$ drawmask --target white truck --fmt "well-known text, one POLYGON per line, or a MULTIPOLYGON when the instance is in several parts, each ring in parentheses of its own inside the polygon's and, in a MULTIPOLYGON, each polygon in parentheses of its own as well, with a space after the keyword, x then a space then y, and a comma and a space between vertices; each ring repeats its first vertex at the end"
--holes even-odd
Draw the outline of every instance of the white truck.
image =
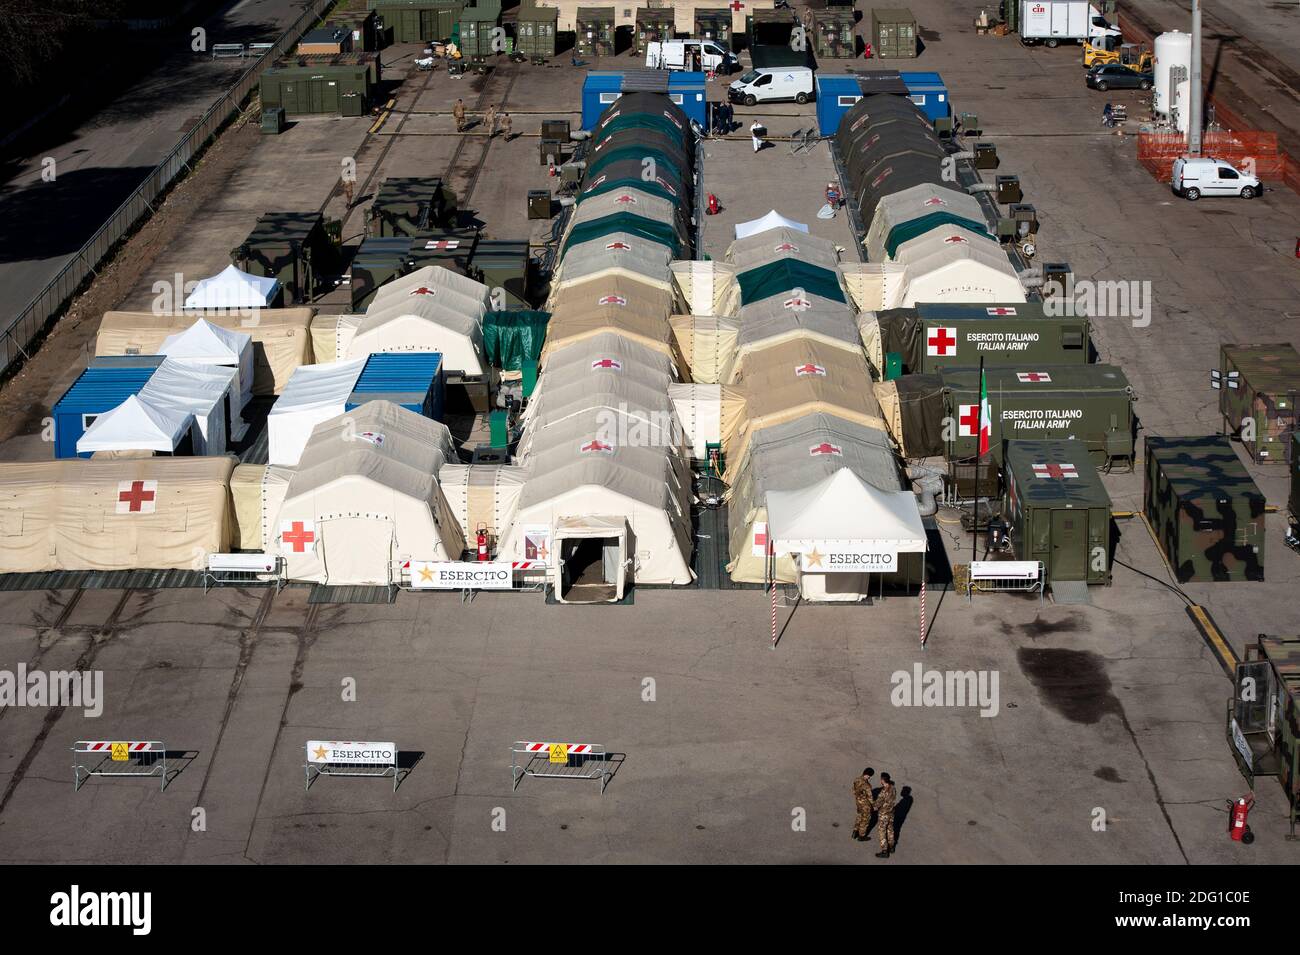
POLYGON ((802 105, 814 97, 813 72, 809 67, 788 67, 751 69, 729 85, 727 93, 730 103, 751 106, 764 102, 793 101, 802 105))
POLYGON ((1090 41, 1096 46, 1104 45, 1109 37, 1120 38, 1120 30, 1108 22, 1099 7, 1086 0, 1011 0, 1019 4, 1018 30, 1023 45, 1043 44, 1052 49, 1062 43, 1079 43, 1090 41))
POLYGON ((672 70, 701 71, 728 74, 737 68, 737 56, 714 41, 687 38, 648 43, 646 63, 647 68, 672 70))

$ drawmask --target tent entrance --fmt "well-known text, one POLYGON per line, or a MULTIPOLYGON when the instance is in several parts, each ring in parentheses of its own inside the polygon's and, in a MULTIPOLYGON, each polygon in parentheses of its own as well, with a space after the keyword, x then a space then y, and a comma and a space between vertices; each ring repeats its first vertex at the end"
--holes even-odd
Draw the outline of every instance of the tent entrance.
POLYGON ((319 549, 323 555, 324 583, 328 585, 392 585, 394 526, 391 520, 379 518, 354 518, 350 517, 318 521, 320 538, 319 549))
POLYGON ((562 521, 556 532, 554 546, 560 558, 557 598, 560 602, 589 604, 620 601, 624 595, 627 561, 627 542, 626 523, 621 519, 596 519, 562 521))

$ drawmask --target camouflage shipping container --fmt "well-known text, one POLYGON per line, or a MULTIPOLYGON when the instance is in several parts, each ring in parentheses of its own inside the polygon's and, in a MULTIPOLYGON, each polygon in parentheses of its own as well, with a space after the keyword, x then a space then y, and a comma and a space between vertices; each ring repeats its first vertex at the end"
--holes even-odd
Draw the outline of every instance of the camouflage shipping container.
POLYGON ((811 29, 814 51, 819 58, 851 58, 856 55, 855 42, 855 16, 852 8, 829 8, 813 11, 811 29))
POLYGON ((1300 393, 1300 355, 1290 343, 1254 345, 1222 345, 1221 352, 1220 410, 1227 429, 1234 433, 1241 432, 1243 445, 1255 463, 1281 462, 1287 460, 1291 434, 1295 432, 1297 423, 1296 401, 1300 393))
MULTIPOLYGON (((992 417, 989 460, 1000 464, 1004 440, 1071 439, 1082 442, 1098 467, 1115 458, 1132 458, 1134 441, 1133 393, 1121 368, 1109 364, 1002 367, 985 368, 992 417)), ((940 372, 945 387, 944 414, 951 419, 950 440, 945 441, 945 457, 950 461, 974 460, 978 450, 979 391, 980 387, 978 367, 946 368, 940 372)))
POLYGON ((317 288, 328 278, 337 274, 339 267, 339 255, 337 246, 326 231, 323 216, 317 212, 282 212, 262 214, 247 238, 231 252, 232 261, 241 269, 252 274, 278 278, 284 289, 286 304, 301 304, 311 301, 317 288))
POLYGON ((672 8, 658 8, 638 7, 635 12, 634 36, 635 50, 638 58, 645 58, 648 43, 672 39, 674 35, 675 14, 672 8))
POLYGON ((411 178, 390 178, 383 181, 369 210, 368 231, 371 236, 414 236, 430 229, 448 224, 456 218, 457 199, 440 177, 415 177, 411 178))
POLYGON ((1282 786, 1289 810, 1290 837, 1294 838, 1300 810, 1300 637, 1280 637, 1261 634, 1255 644, 1246 646, 1244 659, 1236 666, 1234 699, 1228 701, 1227 735, 1239 767, 1253 790, 1257 776, 1277 776, 1282 786))
POLYGON ((1016 560, 1042 561, 1047 581, 1083 581, 1089 584, 1110 583, 1111 502, 1086 448, 1078 441, 1008 441, 1005 452, 1003 510, 1016 560))
POLYGON ((905 373, 930 373, 944 367, 970 366, 982 357, 987 367, 1035 364, 1087 364, 1089 357, 1089 321, 1087 317, 1062 318, 1045 314, 1043 303, 1014 303, 993 305, 933 304, 877 312, 874 320, 864 315, 860 327, 869 362, 882 373, 885 354, 899 353, 905 373))
POLYGON ((595 57, 600 56, 613 56, 615 51, 615 7, 578 7, 576 14, 576 51, 579 56, 595 57))
POLYGON ((1179 581, 1264 580, 1265 500, 1225 435, 1198 437, 1146 437, 1144 512, 1179 581))

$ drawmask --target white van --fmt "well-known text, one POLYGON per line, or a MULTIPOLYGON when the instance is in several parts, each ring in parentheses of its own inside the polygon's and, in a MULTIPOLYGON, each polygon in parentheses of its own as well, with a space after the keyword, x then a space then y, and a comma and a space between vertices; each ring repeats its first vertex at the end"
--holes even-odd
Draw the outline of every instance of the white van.
POLYGON ((728 74, 738 67, 735 55, 713 40, 688 39, 659 41, 647 44, 646 68, 674 70, 692 70, 698 67, 702 71, 728 74))
POLYGON ((1203 196, 1235 196, 1250 199, 1260 195, 1262 191, 1260 180, 1253 174, 1241 171, 1222 159, 1182 157, 1175 161, 1171 183, 1173 192, 1193 202, 1203 196))
POLYGON ((787 101, 792 100, 800 104, 806 103, 813 98, 813 70, 808 67, 785 67, 781 68, 761 68, 751 69, 729 85, 728 97, 731 102, 751 106, 761 102, 787 101))

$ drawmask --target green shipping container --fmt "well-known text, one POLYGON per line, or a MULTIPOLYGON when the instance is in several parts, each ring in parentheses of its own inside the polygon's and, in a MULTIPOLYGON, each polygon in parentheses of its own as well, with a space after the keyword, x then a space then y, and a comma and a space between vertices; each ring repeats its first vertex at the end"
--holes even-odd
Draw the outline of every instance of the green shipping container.
POLYGON ((675 30, 675 17, 672 8, 662 9, 642 7, 635 10, 634 41, 637 58, 644 58, 647 50, 647 45, 652 42, 660 42, 673 38, 675 30))
POLYGON ((838 8, 827 8, 813 13, 811 30, 816 56, 826 58, 851 58, 856 55, 855 32, 855 17, 852 9, 838 8))
POLYGON ((1089 584, 1109 583, 1111 576, 1111 502, 1088 452, 1079 441, 1012 441, 1007 444, 1004 474, 1003 514, 1016 560, 1042 562, 1047 581, 1083 581, 1089 584))
POLYGON ((693 36, 697 38, 715 40, 725 47, 730 47, 732 40, 732 15, 730 9, 724 8, 698 8, 695 13, 693 36))
POLYGON ((552 7, 539 7, 526 3, 519 9, 517 21, 517 48, 519 52, 533 60, 541 60, 553 58, 556 51, 556 38, 559 9, 552 7))
POLYGON ((1256 790, 1256 776, 1277 776, 1288 804, 1289 839, 1296 839, 1296 825, 1300 818, 1300 637, 1283 637, 1260 634, 1256 643, 1246 645, 1244 659, 1236 665, 1233 698, 1229 700, 1225 731, 1235 759, 1251 790, 1256 790))
POLYGON ((501 8, 492 4, 464 8, 459 19, 459 43, 462 54, 468 57, 485 57, 504 52, 504 32, 499 32, 501 8))
POLYGON ((1144 495, 1144 513, 1179 582, 1264 580, 1265 500, 1238 457, 1227 435, 1212 435, 1200 437, 1146 437, 1144 495))
POLYGON ((379 187, 369 211, 369 234, 377 237, 416 236, 428 230, 454 223, 457 212, 457 199, 441 177, 417 177, 413 178, 390 178, 383 181, 379 187))
POLYGON ((871 10, 871 38, 874 56, 878 58, 915 58, 918 54, 917 43, 918 33, 916 20, 911 11, 905 8, 882 8, 871 10))
POLYGON ((377 53, 349 53, 330 55, 302 55, 279 60, 261 76, 260 87, 263 108, 282 107, 288 116, 321 114, 346 115, 361 115, 377 102, 381 66, 377 53))
POLYGON ((445 42, 450 38, 460 17, 462 4, 459 0, 368 0, 368 9, 375 11, 383 23, 382 33, 389 43, 402 43, 436 41, 445 42))
POLYGON ((615 51, 615 7, 578 7, 576 13, 576 51, 579 56, 613 56, 615 51))
POLYGON ((1244 447, 1255 463, 1284 462, 1291 448, 1291 437, 1297 427, 1296 401, 1300 394, 1300 355, 1290 343, 1253 345, 1223 345, 1221 349, 1220 409, 1226 429, 1240 436, 1244 447))

